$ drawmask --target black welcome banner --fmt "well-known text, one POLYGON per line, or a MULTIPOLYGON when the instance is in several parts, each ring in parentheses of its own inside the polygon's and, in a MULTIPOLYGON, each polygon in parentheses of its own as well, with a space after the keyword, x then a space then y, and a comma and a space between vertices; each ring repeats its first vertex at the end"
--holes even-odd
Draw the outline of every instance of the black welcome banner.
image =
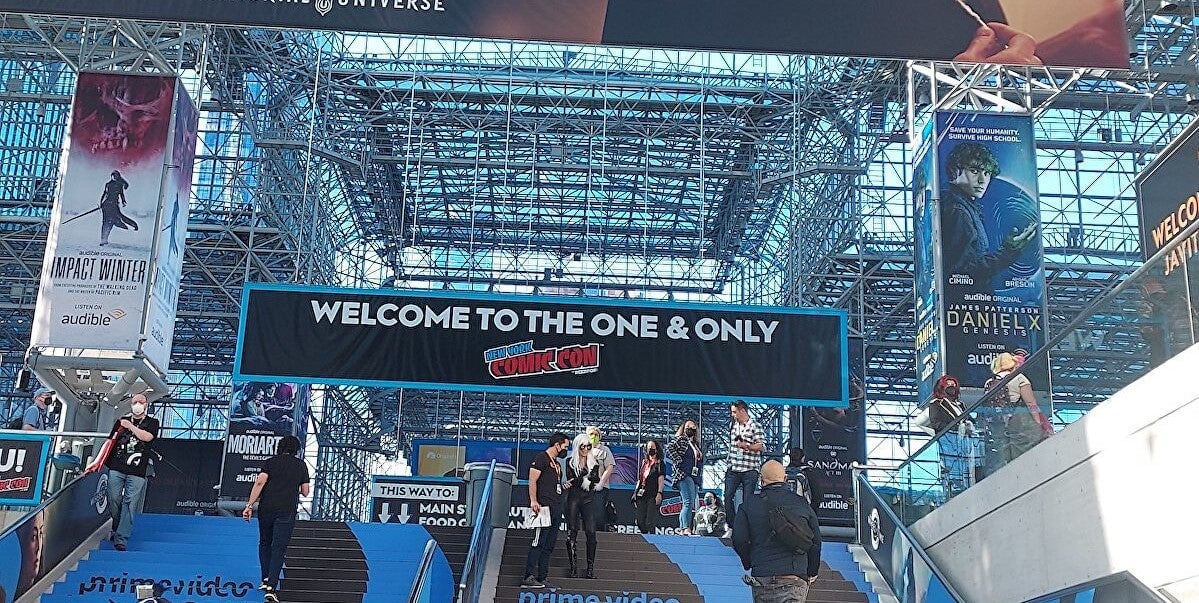
POLYGON ((250 285, 244 293, 235 380, 271 380, 333 384, 407 386, 442 389, 609 396, 708 401, 742 399, 753 402, 793 405, 840 406, 847 405, 847 314, 832 310, 640 302, 636 304, 604 299, 554 298, 439 292, 372 291, 285 286, 250 285))

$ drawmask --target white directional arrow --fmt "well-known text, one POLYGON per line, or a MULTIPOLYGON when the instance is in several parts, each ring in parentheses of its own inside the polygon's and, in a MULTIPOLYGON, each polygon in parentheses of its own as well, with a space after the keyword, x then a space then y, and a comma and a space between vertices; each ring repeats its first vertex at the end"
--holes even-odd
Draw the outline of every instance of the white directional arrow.
MULTIPOLYGON (((384 502, 382 505, 382 512, 378 516, 381 523, 389 523, 392 516, 389 502, 384 502)), ((405 513, 407 505, 404 505, 405 513)))
POLYGON ((408 512, 410 506, 406 503, 401 505, 401 510, 398 516, 398 518, 401 523, 407 523, 411 516, 408 512))

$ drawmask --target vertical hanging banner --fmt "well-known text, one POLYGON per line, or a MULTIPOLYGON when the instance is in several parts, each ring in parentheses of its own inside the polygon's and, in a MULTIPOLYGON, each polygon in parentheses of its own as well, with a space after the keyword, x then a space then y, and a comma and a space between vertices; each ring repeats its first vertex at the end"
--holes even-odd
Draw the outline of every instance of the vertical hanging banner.
POLYGON ((113 73, 80 73, 67 135, 64 174, 51 220, 31 341, 33 346, 129 351, 138 351, 143 336, 146 305, 153 266, 153 250, 164 187, 164 173, 171 158, 170 133, 177 78, 113 73))
POLYGON ((183 266, 183 253, 187 235, 189 208, 198 126, 198 111, 182 83, 176 83, 175 104, 171 138, 170 163, 167 167, 162 201, 156 228, 153 261, 153 285, 145 323, 143 351, 156 366, 165 372, 168 368, 183 266))
POLYGON ((943 337, 941 326, 941 289, 937 275, 938 247, 935 236, 939 231, 935 189, 937 184, 935 154, 932 149, 934 125, 930 121, 925 129, 917 152, 913 173, 913 213, 916 328, 916 361, 919 404, 923 404, 932 398, 934 385, 944 370, 941 344, 943 337))
MULTIPOLYGON (((990 363, 997 353, 1021 350, 1034 353, 1046 343, 1045 282, 1033 123, 1030 115, 941 112, 936 114, 936 166, 939 227, 935 231, 940 260, 937 284, 943 297, 941 319, 944 336, 941 352, 946 373, 956 376, 964 387, 982 387, 991 375, 990 363)), ((1035 389, 1043 390, 1049 387, 1048 368, 1042 365, 1026 372, 1035 389)))
POLYGON ((813 504, 822 525, 831 526, 853 527, 855 503, 852 466, 854 462, 866 464, 865 424, 864 408, 866 404, 864 339, 854 337, 848 339, 849 405, 844 408, 810 408, 804 419, 803 444, 806 460, 815 470, 820 500, 814 500, 813 504))
POLYGON ((295 435, 304 443, 311 396, 310 387, 293 383, 247 382, 234 384, 229 411, 229 426, 226 440, 221 482, 221 497, 237 499, 247 499, 264 462, 275 454, 279 440, 288 435, 295 435))

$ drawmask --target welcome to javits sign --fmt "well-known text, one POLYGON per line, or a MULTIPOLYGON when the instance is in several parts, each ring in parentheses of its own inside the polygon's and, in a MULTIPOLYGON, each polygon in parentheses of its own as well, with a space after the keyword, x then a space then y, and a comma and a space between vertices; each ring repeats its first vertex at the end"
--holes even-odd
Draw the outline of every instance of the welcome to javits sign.
MULTIPOLYGON (((1145 170, 1137 179, 1137 185, 1142 253, 1145 261, 1180 238, 1189 226, 1199 220, 1199 120, 1192 122, 1145 170)), ((1162 266, 1167 276, 1178 269, 1199 251, 1199 234, 1192 234, 1167 255, 1162 266)))
POLYGON ((787 405, 848 406, 847 313, 836 310, 642 302, 631 303, 608 299, 556 298, 447 292, 419 292, 340 289, 282 285, 248 285, 244 291, 234 381, 273 381, 479 391, 708 401, 746 401, 787 405))
POLYGON ((521 40, 645 47, 692 48, 725 51, 786 53, 1089 67, 1129 68, 1123 0, 631 0, 0 0, 0 11, 268 27, 521 40))

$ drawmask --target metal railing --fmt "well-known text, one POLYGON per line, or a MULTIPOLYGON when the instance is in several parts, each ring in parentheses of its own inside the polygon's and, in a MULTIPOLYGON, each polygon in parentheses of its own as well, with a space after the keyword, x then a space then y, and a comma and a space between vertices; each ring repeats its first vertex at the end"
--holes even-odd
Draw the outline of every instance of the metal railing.
POLYGON ((437 547, 435 540, 429 539, 426 544, 417 569, 416 576, 410 589, 407 599, 407 603, 429 603, 429 598, 427 590, 429 584, 428 578, 432 563, 437 547))
POLYGON ((1053 434, 1037 427, 1035 414, 1020 401, 1006 407, 995 402, 1008 399, 1008 384, 1022 376, 1044 374, 1053 365, 1055 382, 1052 404, 1058 426, 1079 420, 1093 407, 1199 340, 1199 264, 1191 255, 1196 245, 1192 237, 1199 236, 1199 221, 1195 221, 1128 277, 1090 304, 1018 368, 983 393, 962 414, 934 434, 926 444, 893 471, 871 471, 870 480, 878 492, 888 501, 905 525, 910 525, 984 478, 996 472, 1053 434), (1085 388, 1066 388, 1062 374, 1073 370, 1075 381, 1087 384, 1085 388), (1101 371, 1093 359, 1104 361, 1101 371))
POLYGON ((485 563, 491 544, 491 539, 493 531, 492 522, 491 500, 495 474, 496 463, 493 459, 490 464, 484 489, 476 513, 470 548, 467 554, 460 582, 457 589, 457 602, 462 603, 472 603, 479 600, 485 567, 485 563))

